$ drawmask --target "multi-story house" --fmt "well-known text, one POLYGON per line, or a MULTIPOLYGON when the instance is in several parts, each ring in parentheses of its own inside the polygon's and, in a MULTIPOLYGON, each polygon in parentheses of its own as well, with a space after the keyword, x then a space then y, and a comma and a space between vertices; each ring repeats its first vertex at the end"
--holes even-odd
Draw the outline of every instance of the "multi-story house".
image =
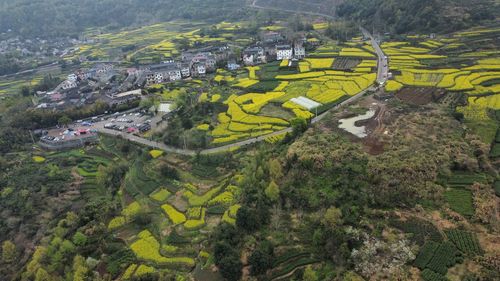
POLYGON ((245 49, 242 54, 242 58, 245 65, 254 65, 267 62, 266 61, 266 57, 264 53, 264 49, 262 47, 254 46, 255 47, 250 47, 245 49))
POLYGON ((276 54, 277 60, 292 59, 293 57, 293 49, 291 45, 277 45, 276 48, 276 54))
POLYGON ((295 44, 294 42, 294 55, 293 55, 295 59, 301 59, 305 58, 306 54, 305 48, 302 43, 300 43, 296 42, 295 44))

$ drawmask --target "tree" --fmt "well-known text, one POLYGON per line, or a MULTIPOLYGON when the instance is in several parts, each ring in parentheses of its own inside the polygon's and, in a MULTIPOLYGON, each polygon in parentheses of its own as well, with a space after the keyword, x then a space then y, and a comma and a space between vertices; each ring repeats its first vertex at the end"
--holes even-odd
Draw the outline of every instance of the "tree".
POLYGON ((322 224, 329 228, 333 229, 339 225, 342 224, 342 211, 339 209, 334 207, 330 207, 326 212, 324 215, 322 220, 322 224))
POLYGON ((159 172, 165 177, 170 179, 177 180, 179 179, 179 174, 177 170, 178 169, 176 169, 165 162, 161 162, 158 166, 159 172))
POLYGON ((307 266, 304 272, 302 281, 318 281, 318 278, 316 273, 312 268, 310 265, 308 266, 307 266))
POLYGON ((303 118, 295 118, 291 120, 292 132, 293 136, 297 136, 301 134, 307 130, 307 121, 303 118))
POLYGON ((58 123, 59 125, 66 126, 72 122, 71 118, 67 117, 69 116, 64 115, 58 119, 58 123))
POLYGON ((15 261, 14 260, 16 256, 16 248, 14 244, 9 240, 7 240, 3 242, 2 247, 2 258, 3 262, 9 263, 13 261, 15 261))
POLYGON ((30 88, 27 86, 23 86, 21 89, 21 95, 25 97, 28 97, 30 94, 30 88))
POLYGON ((225 256, 219 263, 219 268, 221 275, 225 278, 230 281, 236 281, 240 279, 241 278, 242 270, 243 266, 239 258, 239 256, 225 256))
POLYGON ((270 175, 273 180, 277 180, 283 177, 282 167, 280 162, 278 159, 274 158, 270 160, 269 161, 269 169, 270 175))
POLYGON ((74 257, 73 264, 73 281, 85 281, 87 277, 88 273, 88 269, 86 265, 85 259, 82 256, 78 255, 74 257))
POLYGON ((73 235, 72 240, 75 245, 80 247, 85 245, 87 242, 87 236, 79 231, 73 235))
POLYGON ((41 268, 39 268, 36 273, 35 277, 35 281, 51 281, 51 277, 50 276, 45 269, 41 268))
POLYGON ((243 206, 238 210, 236 218, 236 223, 237 227, 242 229, 248 232, 252 232, 258 229, 260 225, 258 218, 255 211, 245 206, 243 206))
POLYGON ((266 241, 261 243, 248 259, 249 263, 251 266, 251 273, 255 276, 263 274, 269 269, 272 268, 273 263, 274 259, 274 248, 272 244, 266 241))
POLYGON ((272 179, 268 186, 265 190, 265 193, 268 198, 273 201, 277 201, 279 198, 280 191, 279 187, 274 181, 272 179))

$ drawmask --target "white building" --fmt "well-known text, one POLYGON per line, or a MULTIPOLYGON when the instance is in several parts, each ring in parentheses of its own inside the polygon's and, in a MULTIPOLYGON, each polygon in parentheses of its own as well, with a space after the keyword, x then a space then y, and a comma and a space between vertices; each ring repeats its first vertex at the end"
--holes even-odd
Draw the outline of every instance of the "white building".
POLYGON ((302 45, 304 44, 296 43, 294 45, 294 58, 299 59, 301 59, 305 58, 306 54, 305 47, 302 45))
POLYGON ((193 73, 197 76, 202 76, 206 75, 207 70, 205 64, 201 63, 196 63, 194 64, 193 65, 193 73))
POLYGON ((264 53, 264 49, 260 47, 249 47, 243 51, 243 60, 244 64, 248 66, 250 65, 254 65, 267 62, 264 53))
POLYGON ((181 80, 182 78, 182 74, 180 69, 176 68, 174 69, 169 70, 166 72, 170 81, 174 81, 181 80))
POLYGON ((64 90, 72 89, 77 87, 77 83, 75 81, 71 81, 67 80, 63 82, 59 85, 59 87, 64 90))
POLYGON ((292 59, 293 57, 293 50, 292 46, 288 45, 278 45, 277 44, 276 49, 277 60, 292 59))
POLYGON ((76 82, 78 78, 76 74, 70 74, 67 76, 67 80, 69 81, 76 82))

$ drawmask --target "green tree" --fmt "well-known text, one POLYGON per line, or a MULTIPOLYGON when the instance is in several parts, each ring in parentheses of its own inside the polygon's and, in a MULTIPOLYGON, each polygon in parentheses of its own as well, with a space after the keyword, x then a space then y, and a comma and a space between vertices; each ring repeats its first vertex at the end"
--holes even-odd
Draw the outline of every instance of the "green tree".
POLYGON ((268 198, 273 201, 277 201, 279 198, 280 191, 279 187, 274 181, 272 179, 268 186, 265 190, 265 193, 268 198))
POLYGON ((72 122, 71 118, 67 117, 69 116, 64 115, 58 119, 58 123, 59 125, 66 126, 72 122))
POLYGON ((342 224, 342 213, 340 209, 334 207, 330 207, 325 213, 322 220, 322 224, 328 227, 333 229, 334 228, 341 224, 342 224))
POLYGON ((266 241, 260 243, 257 248, 252 254, 249 258, 248 261, 251 267, 251 271, 252 275, 257 276, 265 273, 268 269, 272 268, 273 263, 274 259, 274 248, 272 244, 266 241))
POLYGON ((17 253, 15 245, 9 240, 7 240, 2 243, 2 258, 3 262, 9 263, 13 261, 16 257, 17 253))
POLYGON ((30 88, 27 86, 23 86, 21 89, 21 95, 25 97, 28 97, 30 94, 30 88))
POLYGON ((52 281, 50 276, 45 269, 41 268, 39 268, 36 273, 35 277, 35 281, 52 281))
POLYGON ((78 231, 73 235, 72 240, 75 245, 80 247, 85 245, 87 243, 87 239, 88 239, 86 235, 78 231))
POLYGON ((281 164, 279 160, 275 158, 274 158, 270 160, 269 161, 269 169, 270 175, 273 180, 277 180, 283 177, 282 167, 281 164))
POLYGON ((219 266, 220 272, 223 277, 229 281, 236 281, 240 279, 241 278, 242 270, 243 266, 239 258, 239 256, 226 256, 219 262, 219 266))
POLYGON ((73 264, 73 281, 83 281, 87 280, 88 273, 88 269, 86 265, 85 260, 82 256, 78 255, 74 257, 73 264))
POLYGON ((252 232, 258 229, 260 225, 260 223, 256 213, 255 210, 251 209, 246 206, 243 206, 238 210, 236 218, 236 223, 237 227, 244 230, 248 232, 252 232))
POLYGON ((313 270, 311 266, 307 266, 303 274, 303 281, 318 281, 318 277, 316 272, 313 270))
POLYGON ((303 118, 295 118, 291 120, 292 132, 293 136, 297 136, 301 134, 307 130, 307 121, 303 118))

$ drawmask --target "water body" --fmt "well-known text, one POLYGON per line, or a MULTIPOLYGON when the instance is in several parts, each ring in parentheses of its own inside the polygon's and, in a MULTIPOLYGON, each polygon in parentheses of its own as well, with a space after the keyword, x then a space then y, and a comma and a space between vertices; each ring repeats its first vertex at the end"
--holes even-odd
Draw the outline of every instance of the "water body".
POLYGON ((366 130, 366 126, 354 126, 357 121, 367 120, 373 117, 374 117, 376 111, 373 109, 368 110, 365 114, 349 118, 339 120, 339 128, 340 128, 360 138, 363 138, 367 136, 366 130))

